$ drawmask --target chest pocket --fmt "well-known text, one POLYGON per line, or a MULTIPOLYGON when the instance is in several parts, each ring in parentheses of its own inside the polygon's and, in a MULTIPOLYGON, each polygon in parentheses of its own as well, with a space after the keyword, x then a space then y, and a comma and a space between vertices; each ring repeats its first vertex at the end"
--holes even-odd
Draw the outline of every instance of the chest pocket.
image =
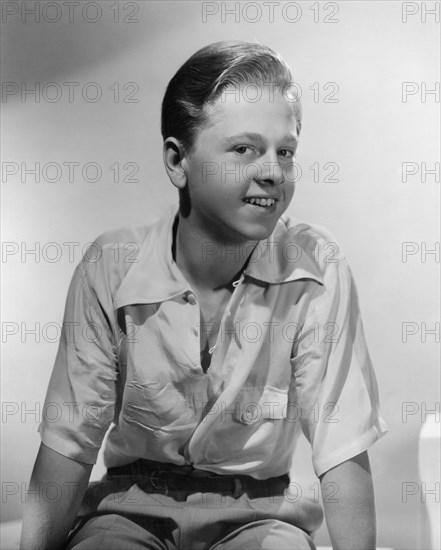
POLYGON ((262 387, 251 387, 242 389, 236 399, 234 417, 235 421, 243 424, 250 425, 256 424, 260 421, 279 421, 287 417, 288 409, 288 391, 282 390, 268 386, 262 387))
POLYGON ((141 383, 135 381, 131 381, 125 386, 123 411, 125 421, 129 423, 134 423, 154 431, 166 431, 180 426, 184 426, 194 422, 194 413, 183 395, 174 387, 172 383, 162 384, 161 382, 141 383))

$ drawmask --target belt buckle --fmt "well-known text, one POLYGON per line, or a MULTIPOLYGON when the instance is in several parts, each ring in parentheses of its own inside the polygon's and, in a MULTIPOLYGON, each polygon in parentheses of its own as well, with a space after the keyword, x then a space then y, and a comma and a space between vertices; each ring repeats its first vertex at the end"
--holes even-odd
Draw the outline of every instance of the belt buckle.
POLYGON ((241 497, 243 493, 243 489, 241 480, 239 478, 235 478, 232 480, 234 485, 233 488, 232 494, 233 498, 237 500, 237 499, 241 497))
POLYGON ((162 477, 161 479, 161 471, 159 470, 154 470, 149 477, 149 480, 153 488, 167 496, 169 491, 167 483, 162 477), (163 485, 161 487, 161 483, 162 481, 163 485))

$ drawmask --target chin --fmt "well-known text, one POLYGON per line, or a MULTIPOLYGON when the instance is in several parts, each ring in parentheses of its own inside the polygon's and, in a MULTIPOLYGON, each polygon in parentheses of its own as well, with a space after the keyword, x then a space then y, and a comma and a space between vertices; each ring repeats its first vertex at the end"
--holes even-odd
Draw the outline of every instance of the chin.
POLYGON ((252 227, 245 229, 242 233, 248 240, 259 241, 267 239, 273 232, 277 222, 270 225, 261 225, 252 227))

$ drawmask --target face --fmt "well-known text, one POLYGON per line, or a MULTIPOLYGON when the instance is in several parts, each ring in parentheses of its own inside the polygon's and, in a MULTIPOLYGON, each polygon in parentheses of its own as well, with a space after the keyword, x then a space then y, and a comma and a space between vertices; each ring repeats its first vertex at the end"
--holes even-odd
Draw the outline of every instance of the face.
POLYGON ((198 131, 192 151, 184 157, 182 165, 186 173, 191 203, 191 211, 188 221, 204 235, 210 234, 219 242, 232 243, 261 240, 269 237, 280 217, 290 204, 294 191, 294 156, 298 142, 297 123, 291 103, 277 89, 271 94, 262 87, 259 101, 248 101, 246 89, 240 90, 240 94, 224 93, 215 103, 206 124, 198 131))

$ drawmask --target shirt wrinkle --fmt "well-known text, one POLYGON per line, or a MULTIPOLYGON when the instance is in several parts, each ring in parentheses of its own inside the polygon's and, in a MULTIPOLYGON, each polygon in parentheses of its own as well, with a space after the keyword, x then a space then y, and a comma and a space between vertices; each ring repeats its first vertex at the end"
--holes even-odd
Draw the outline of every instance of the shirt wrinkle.
POLYGON ((172 257, 172 228, 179 208, 173 204, 157 223, 106 232, 96 240, 103 254, 96 263, 84 259, 71 280, 64 319, 79 324, 71 346, 65 324, 45 402, 77 401, 79 405, 54 424, 44 418, 39 428, 43 442, 62 454, 86 463, 94 463, 105 434, 113 421, 103 454, 107 467, 122 465, 143 458, 178 464, 192 464, 194 468, 222 474, 240 473, 263 479, 287 473, 287 467, 296 468, 293 459, 299 426, 312 444, 313 464, 318 476, 335 465, 335 460, 346 460, 354 449, 361 452, 387 431, 379 411, 378 391, 363 332, 357 298, 347 263, 329 233, 283 215, 270 238, 258 243, 232 295, 219 327, 209 370, 203 372, 200 356, 200 318, 198 301, 184 300, 188 292, 193 292, 172 257), (86 339, 80 329, 95 323, 103 327, 99 339, 86 339), (124 263, 123 252, 127 243, 137 247, 136 262, 124 263), (322 249, 330 242, 333 262, 328 262, 313 250, 318 242, 322 249), (339 325, 338 342, 330 341, 329 323, 339 325), (87 407, 94 407, 93 422, 87 421, 87 407), (336 416, 338 422, 326 422, 336 416))

